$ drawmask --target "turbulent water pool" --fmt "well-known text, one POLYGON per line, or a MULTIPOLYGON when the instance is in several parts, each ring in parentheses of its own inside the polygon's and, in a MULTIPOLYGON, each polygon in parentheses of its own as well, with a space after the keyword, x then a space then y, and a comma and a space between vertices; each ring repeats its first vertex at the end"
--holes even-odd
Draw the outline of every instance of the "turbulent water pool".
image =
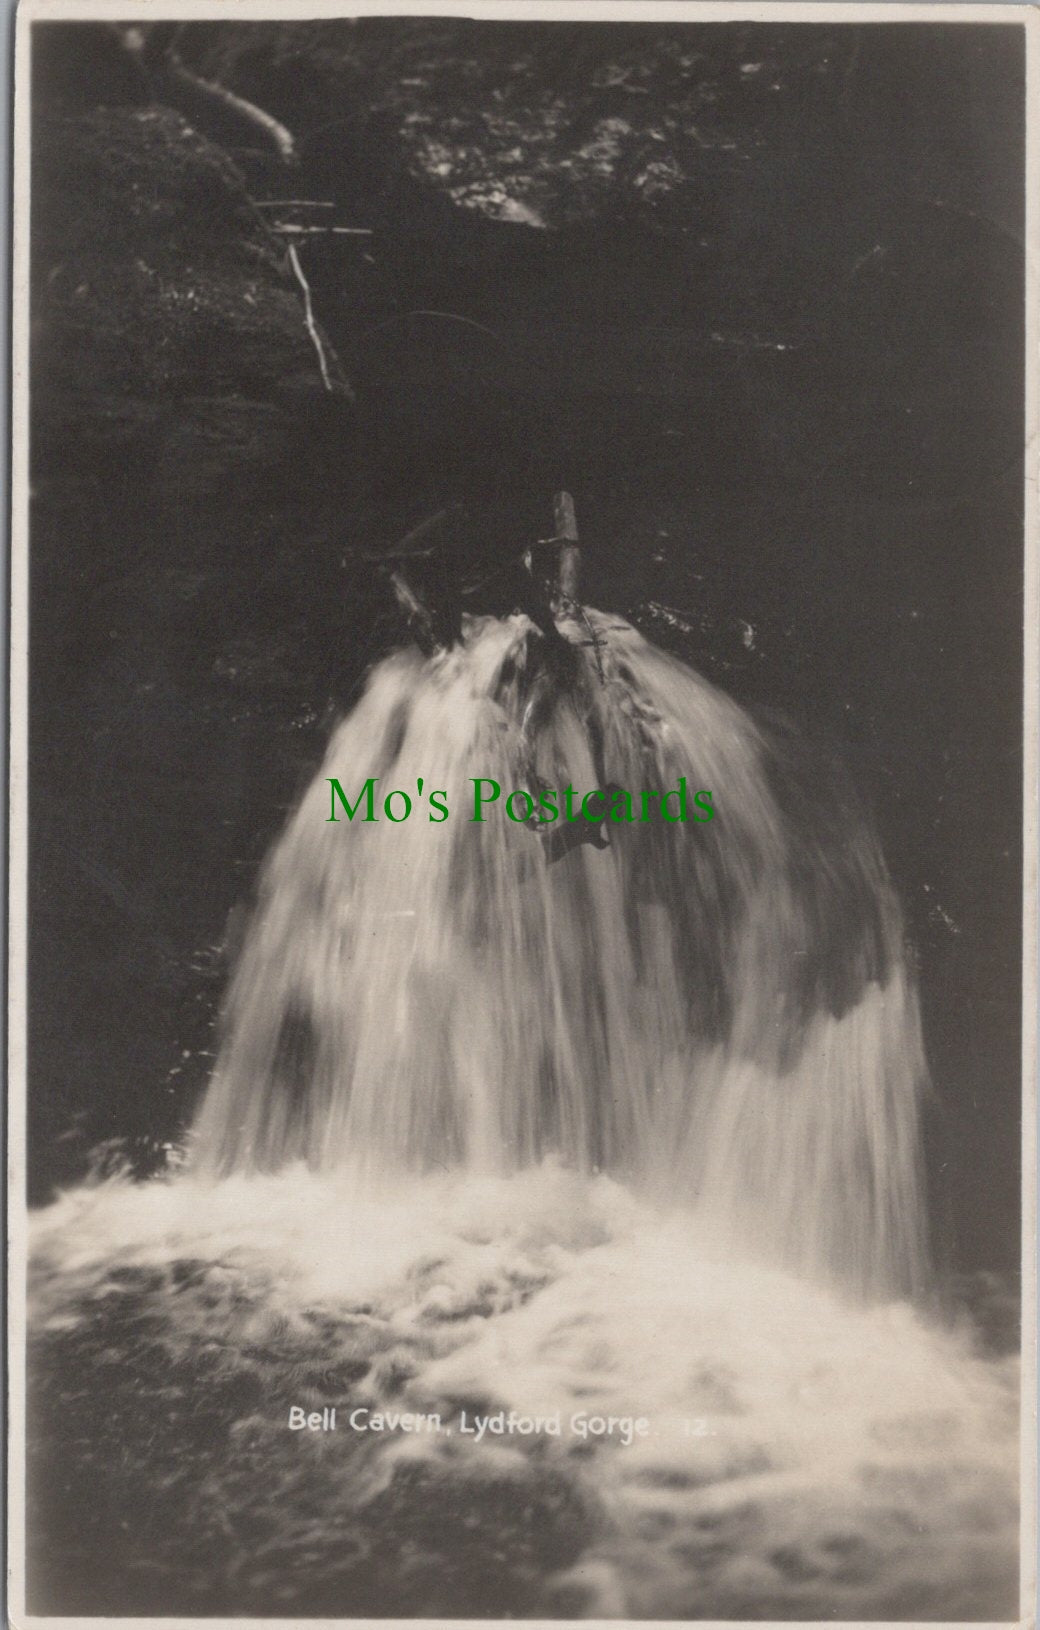
POLYGON ((1003 1619, 1017 1613, 1016 1361, 983 1353, 970 1327, 896 1302, 868 1307, 721 1251, 699 1233, 696 1217, 648 1203, 605 1177, 581 1178, 550 1163, 506 1179, 437 1174, 359 1197, 353 1184, 300 1171, 203 1183, 180 1172, 142 1185, 119 1179, 72 1191, 35 1217, 30 1455, 41 1522, 30 1521, 36 1611, 773 1618, 1003 1619), (291 1428, 290 1410, 336 1410, 336 1431, 291 1428), (392 1416, 439 1417, 440 1430, 402 1430, 392 1416), (610 1419, 646 1422, 646 1433, 598 1427, 610 1419))

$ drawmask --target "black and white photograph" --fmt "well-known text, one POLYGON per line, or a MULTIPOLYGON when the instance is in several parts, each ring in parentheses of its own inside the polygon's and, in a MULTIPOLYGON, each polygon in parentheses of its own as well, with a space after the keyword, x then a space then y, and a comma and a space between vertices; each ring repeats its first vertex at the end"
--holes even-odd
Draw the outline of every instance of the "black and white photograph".
POLYGON ((541 4, 534 0, 23 0, 15 72, 9 995, 10 1623, 391 1621, 1030 1625, 1035 1610, 1036 526, 1037 9, 1031 5, 541 4))

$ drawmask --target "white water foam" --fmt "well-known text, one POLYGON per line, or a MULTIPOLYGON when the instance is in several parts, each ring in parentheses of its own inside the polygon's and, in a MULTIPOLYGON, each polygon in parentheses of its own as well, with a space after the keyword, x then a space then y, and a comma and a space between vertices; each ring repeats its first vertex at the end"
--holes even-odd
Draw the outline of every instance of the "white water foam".
MULTIPOLYGON (((154 1293, 171 1358, 209 1346, 263 1370, 266 1482, 317 1452, 309 1434, 288 1431, 288 1408, 338 1406, 340 1439, 348 1439, 351 1409, 439 1412, 443 1432, 368 1434, 366 1458, 326 1495, 328 1524, 365 1515, 407 1463, 426 1462, 445 1491, 445 1553, 453 1547, 450 1489, 469 1483, 508 1489, 519 1511, 549 1472, 572 1490, 588 1514, 588 1541, 571 1566, 540 1582, 545 1613, 648 1617, 1002 1618, 1015 1616, 1017 1388, 1015 1362, 977 1357, 967 1331, 944 1328, 901 1302, 867 1308, 777 1269, 721 1254, 683 1210, 652 1207, 606 1177, 584 1178, 549 1164, 512 1177, 431 1176, 359 1197, 345 1177, 288 1171, 205 1183, 186 1175, 139 1185, 124 1180, 70 1193, 36 1219, 33 1243, 38 1275, 33 1325, 42 1333, 97 1319, 129 1292, 130 1272, 186 1261, 206 1267, 194 1292, 154 1293), (365 1371, 346 1397, 292 1379, 316 1343, 328 1367, 349 1360, 365 1371), (461 1435, 460 1411, 471 1421, 501 1411, 559 1420, 561 1433, 461 1435), (588 1417, 648 1420, 646 1437, 584 1436, 570 1424, 588 1417), (290 1355, 280 1366, 254 1356, 276 1348, 290 1355)), ((227 1456, 233 1462, 235 1435, 257 1427, 248 1417, 234 1425, 227 1456)))

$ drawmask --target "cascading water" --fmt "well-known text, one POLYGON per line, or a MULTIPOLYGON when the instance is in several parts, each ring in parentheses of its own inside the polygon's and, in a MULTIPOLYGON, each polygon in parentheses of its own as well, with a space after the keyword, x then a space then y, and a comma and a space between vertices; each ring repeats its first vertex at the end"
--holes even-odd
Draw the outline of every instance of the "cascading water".
POLYGON ((558 645, 523 618, 473 623, 462 646, 428 660, 402 653, 376 669, 363 700, 334 736, 325 764, 268 864, 255 925, 229 995, 226 1041, 193 1137, 198 1172, 275 1171, 296 1158, 321 1171, 345 1169, 361 1180, 441 1168, 509 1174, 553 1154, 578 1172, 604 1171, 646 1193, 675 1196, 727 1239, 801 1271, 874 1293, 920 1289, 926 1269, 917 1118, 925 1073, 916 1003, 904 962, 899 911, 874 838, 832 785, 812 781, 793 748, 769 742, 736 704, 618 620, 591 613, 558 645), (607 820, 608 847, 581 844, 551 864, 536 833, 493 806, 473 822, 475 779, 494 779, 502 788, 619 786, 634 791, 633 820, 607 820), (675 788, 680 777, 715 797, 712 822, 641 818, 641 790, 675 788), (356 786, 377 776, 376 820, 329 823, 331 777, 356 786), (424 808, 397 824, 380 813, 384 792, 443 788, 451 816, 430 822, 424 808))
POLYGON ((117 1178, 68 1191, 33 1220, 33 1476, 47 1520, 36 1524, 35 1611, 199 1614, 963 1620, 1016 1616, 1016 1374, 1013 1356, 984 1350, 975 1329, 906 1299, 928 1285, 918 1119, 927 1074, 897 907, 876 843, 840 779, 616 619, 589 612, 554 638, 522 617, 472 622, 460 647, 428 659, 402 652, 379 666, 265 868, 256 915, 230 989, 220 1058, 182 1161, 150 1183, 117 1178), (508 820, 506 790, 608 788, 666 790, 712 792, 713 821, 605 821, 605 847, 508 820), (377 776, 376 821, 329 821, 332 777, 353 798, 377 776), (473 823, 473 778, 499 782, 503 799, 473 823), (397 787, 416 800, 407 820, 387 820, 381 799, 397 787), (449 818, 431 822, 420 782, 445 794, 449 818), (335 1431, 291 1425, 333 1407, 335 1431))

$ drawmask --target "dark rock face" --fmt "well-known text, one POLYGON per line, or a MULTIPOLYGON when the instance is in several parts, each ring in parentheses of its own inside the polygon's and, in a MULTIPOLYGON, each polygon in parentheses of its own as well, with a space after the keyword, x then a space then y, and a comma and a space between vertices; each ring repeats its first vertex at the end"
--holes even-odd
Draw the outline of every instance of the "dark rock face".
MULTIPOLYGON (((228 450, 234 469, 248 464, 240 427, 244 415, 264 444, 264 427, 280 416, 287 427, 323 393, 315 348, 305 328, 303 306, 286 258, 247 195, 242 177, 224 153, 194 132, 179 115, 159 108, 99 109, 81 118, 41 121, 35 160, 39 215, 36 221, 33 306, 36 378, 42 382, 41 414, 58 428, 76 422, 92 441, 124 443, 136 417, 150 442, 164 423, 184 434, 198 418, 201 446, 212 450, 214 423, 204 404, 219 402, 230 410, 228 450)), ((260 445, 256 464, 264 465, 266 446, 260 445)))
MULTIPOLYGON (((34 943, 34 1059, 43 1098, 41 1131, 98 1095, 89 1072, 104 1057, 142 1085, 168 1073, 178 1000, 193 1000, 188 966, 203 916, 215 941, 228 905, 217 871, 184 842, 185 786, 210 787, 195 815, 219 825, 217 784, 248 755, 248 731, 235 733, 235 689, 263 657, 262 695, 307 689, 277 655, 286 625, 254 614, 258 592, 291 623, 295 586, 307 577, 314 548, 336 525, 352 480, 353 409, 337 361, 329 352, 333 391, 326 390, 291 265, 251 201, 235 163, 170 110, 124 106, 38 116, 34 160, 32 288, 32 623, 34 869, 39 894, 34 943), (124 1023, 127 951, 143 1010, 133 1024, 124 1023), (87 838, 69 842, 70 819, 87 838)), ((85 1142, 122 1127, 100 1107, 82 1128, 85 1142)), ((328 643, 329 630, 311 616, 312 637, 328 643)), ((295 776, 276 752, 267 769, 295 776)))
POLYGON ((67 114, 86 112, 98 106, 112 107, 141 104, 151 99, 147 73, 140 58, 127 49, 119 28, 105 23, 85 30, 80 23, 52 23, 34 29, 32 54, 34 102, 41 91, 52 109, 60 107, 67 114))

